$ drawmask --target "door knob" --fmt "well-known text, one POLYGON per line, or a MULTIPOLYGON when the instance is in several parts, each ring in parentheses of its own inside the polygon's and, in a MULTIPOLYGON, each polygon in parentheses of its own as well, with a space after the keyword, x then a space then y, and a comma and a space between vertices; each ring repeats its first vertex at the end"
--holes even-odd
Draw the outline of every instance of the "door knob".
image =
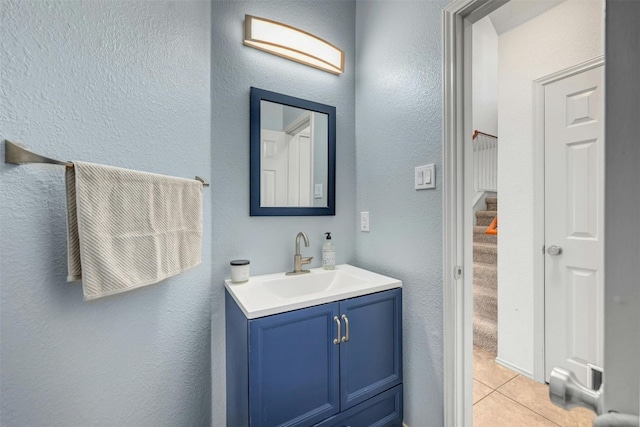
POLYGON ((558 246, 554 245, 551 246, 547 248, 547 253, 552 256, 556 256, 561 254, 562 252, 562 248, 558 246))
POLYGON ((551 372, 549 384, 549 396, 552 403, 567 410, 577 406, 584 407, 593 411, 597 414, 601 414, 603 410, 602 405, 602 388, 597 391, 592 390, 584 386, 578 381, 573 372, 560 368, 555 367, 551 372))

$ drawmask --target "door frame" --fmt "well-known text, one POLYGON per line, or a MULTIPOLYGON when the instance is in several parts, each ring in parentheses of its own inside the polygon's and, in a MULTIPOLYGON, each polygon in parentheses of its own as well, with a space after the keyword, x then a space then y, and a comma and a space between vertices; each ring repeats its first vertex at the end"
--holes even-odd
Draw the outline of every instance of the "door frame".
MULTIPOLYGON (((465 247, 465 237, 469 232, 469 219, 465 219, 465 178, 470 172, 470 167, 465 164, 465 147, 471 143, 471 135, 464 132, 471 127, 471 92, 464 89, 471 87, 471 25, 505 4, 509 0, 455 0, 443 10, 443 193, 443 281, 444 416, 445 426, 459 426, 472 425, 472 376, 473 368, 472 323, 472 291, 469 285, 472 281, 472 246, 465 247)), ((534 263, 534 379, 544 382, 544 256, 541 249, 544 243, 544 174, 536 173, 534 179, 534 198, 537 209, 534 215, 534 253, 539 254, 534 263)), ((540 99, 544 100, 544 85, 603 64, 603 58, 599 57, 539 79, 533 83, 534 99, 534 160, 534 171, 544 170, 544 104, 540 115, 540 99)))
POLYGON ((471 127, 471 92, 463 90, 471 84, 471 25, 504 4, 509 0, 455 0, 443 9, 443 178, 443 330, 444 392, 444 426, 459 426, 472 425, 472 376, 473 368, 472 345, 472 291, 466 288, 464 277, 472 274, 472 255, 470 246, 465 252, 464 187, 465 183, 464 156, 465 143, 470 144, 472 134, 466 135, 464 130, 471 127))
MULTIPOLYGON (((544 119, 545 111, 545 86, 558 81, 604 65, 605 59, 604 54, 535 80, 533 84, 533 165, 534 175, 533 179, 534 191, 533 253, 537 255, 534 258, 534 317, 533 375, 535 381, 546 382, 545 337, 545 218, 545 123, 544 119)), ((604 325, 600 325, 600 335, 604 334, 604 325)))

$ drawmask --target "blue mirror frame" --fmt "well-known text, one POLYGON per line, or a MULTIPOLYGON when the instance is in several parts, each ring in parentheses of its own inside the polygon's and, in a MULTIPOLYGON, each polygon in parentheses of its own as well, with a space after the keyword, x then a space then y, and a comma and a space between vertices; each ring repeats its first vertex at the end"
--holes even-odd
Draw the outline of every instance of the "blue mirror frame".
POLYGON ((335 176, 336 154, 336 111, 335 107, 252 87, 250 91, 250 216, 320 216, 335 215, 335 176), (262 207, 260 203, 261 177, 260 169, 261 122, 261 104, 263 100, 321 113, 328 114, 328 134, 327 197, 327 207, 262 207))

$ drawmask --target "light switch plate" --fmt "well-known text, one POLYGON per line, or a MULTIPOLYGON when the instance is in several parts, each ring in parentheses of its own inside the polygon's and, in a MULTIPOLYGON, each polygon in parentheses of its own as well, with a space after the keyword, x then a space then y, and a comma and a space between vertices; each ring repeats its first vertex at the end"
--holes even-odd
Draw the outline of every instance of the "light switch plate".
POLYGON ((435 166, 436 165, 432 164, 416 167, 415 168, 415 189, 418 190, 428 189, 435 188, 435 166))
POLYGON ((361 223, 360 227, 361 231, 365 232, 369 232, 370 230, 369 212, 361 212, 361 223))
POLYGON ((321 199, 323 196, 323 184, 321 183, 314 185, 314 198, 317 199, 321 199))

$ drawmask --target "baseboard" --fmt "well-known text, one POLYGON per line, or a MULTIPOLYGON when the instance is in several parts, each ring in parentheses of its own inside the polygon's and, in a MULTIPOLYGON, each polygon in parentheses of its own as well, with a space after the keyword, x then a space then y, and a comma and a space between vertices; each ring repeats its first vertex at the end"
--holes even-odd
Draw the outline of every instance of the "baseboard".
POLYGON ((496 363, 513 371, 528 378, 533 379, 533 374, 530 372, 522 369, 516 366, 497 357, 496 357, 495 361, 496 363))

